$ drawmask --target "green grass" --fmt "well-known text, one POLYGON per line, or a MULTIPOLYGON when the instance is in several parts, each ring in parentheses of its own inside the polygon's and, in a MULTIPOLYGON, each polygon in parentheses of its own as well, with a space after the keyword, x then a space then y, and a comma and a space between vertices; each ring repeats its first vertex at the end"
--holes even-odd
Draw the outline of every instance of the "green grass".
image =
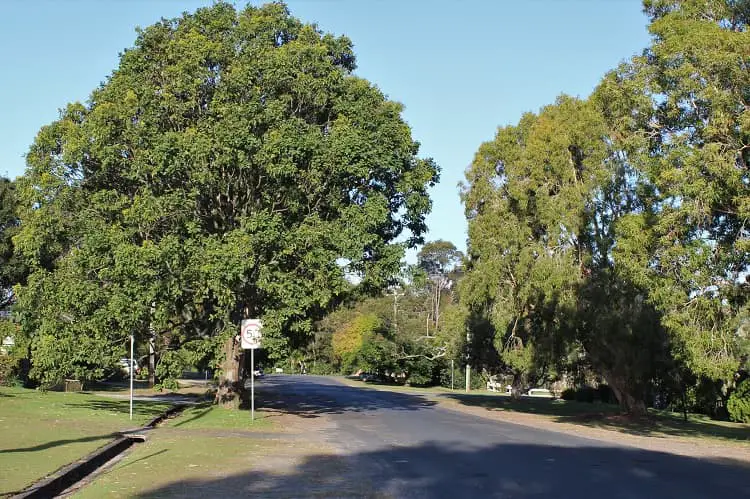
POLYGON ((251 431, 268 431, 275 430, 276 426, 267 412, 255 410, 255 421, 251 420, 250 410, 233 410, 207 404, 190 407, 181 413, 180 417, 167 421, 164 426, 168 427, 184 429, 229 429, 251 431))
MULTIPOLYGON (((76 498, 129 497, 149 497, 148 491, 158 489, 173 484, 195 480, 215 478, 221 474, 229 475, 252 469, 253 464, 264 458, 277 443, 269 440, 244 439, 239 442, 237 436, 201 435, 177 429, 165 428, 158 430, 158 434, 151 435, 145 443, 137 445, 124 459, 113 466, 76 494, 76 498)), ((188 493, 190 488, 175 491, 173 495, 179 497, 188 493)), ((166 495, 161 491, 158 497, 168 497, 173 494, 166 495)), ((234 494, 240 493, 235 489, 234 494)))
MULTIPOLYGON (((278 429, 269 415, 256 410, 256 419, 253 423, 247 410, 230 410, 215 406, 204 405, 187 408, 179 417, 171 419, 148 435, 145 443, 136 445, 124 458, 76 494, 76 498, 123 497, 149 497, 149 491, 159 490, 158 497, 183 496, 189 491, 188 483, 251 471, 259 463, 282 445, 289 452, 289 442, 272 438, 255 438, 253 431, 269 431, 278 429)), ((238 490, 231 490, 229 494, 237 494, 238 490)))
POLYGON ((37 480, 78 459, 113 439, 117 431, 140 426, 168 408, 169 404, 137 401, 134 405, 134 420, 129 421, 129 401, 109 399, 91 394, 47 392, 17 388, 0 388, 0 496, 20 490, 37 480))

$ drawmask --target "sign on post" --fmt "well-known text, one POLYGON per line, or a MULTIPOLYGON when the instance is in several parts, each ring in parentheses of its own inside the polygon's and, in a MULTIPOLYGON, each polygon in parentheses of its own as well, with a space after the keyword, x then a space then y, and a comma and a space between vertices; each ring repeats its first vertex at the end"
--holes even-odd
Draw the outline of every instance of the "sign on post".
POLYGON ((244 319, 241 324, 241 347, 244 349, 251 349, 251 420, 254 420, 254 379, 255 375, 254 360, 254 350, 260 348, 261 344, 261 338, 262 322, 258 319, 244 319))
POLYGON ((244 349, 256 349, 261 347, 261 336, 262 322, 258 319, 243 319, 241 326, 241 347, 244 349))

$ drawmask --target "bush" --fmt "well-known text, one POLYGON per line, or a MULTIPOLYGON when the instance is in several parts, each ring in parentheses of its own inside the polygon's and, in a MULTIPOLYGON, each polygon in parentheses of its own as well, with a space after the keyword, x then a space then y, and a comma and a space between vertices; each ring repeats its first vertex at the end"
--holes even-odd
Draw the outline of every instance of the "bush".
POLYGON ((617 404, 618 402, 615 396, 613 391, 609 385, 605 384, 601 384, 596 388, 597 395, 597 399, 603 403, 610 404, 617 404))
POLYGON ((584 386, 576 388, 568 388, 564 390, 561 395, 562 400, 573 401, 592 403, 594 402, 598 395, 598 390, 588 386, 584 386))
POLYGON ((596 397, 597 391, 593 388, 588 386, 584 386, 579 388, 576 392, 575 400, 580 402, 593 403, 596 397))
POLYGON ((733 421, 743 423, 750 423, 750 379, 746 379, 738 385, 736 389, 732 393, 727 404, 730 419, 733 421))
POLYGON ((562 391, 561 396, 562 399, 568 401, 572 401, 576 399, 576 389, 572 388, 567 388, 562 391))
POLYGON ((310 366, 309 373, 315 375, 328 375, 337 374, 333 366, 327 363, 323 362, 316 362, 310 366))
MULTIPOLYGON (((456 365, 454 373, 454 389, 461 390, 465 389, 465 366, 456 365)), ((471 389, 481 389, 486 387, 487 377, 473 370, 471 371, 471 389)), ((451 370, 449 366, 444 368, 440 372, 440 383, 443 387, 450 388, 451 386, 451 370)))
POLYGON ((0 353, 0 386, 6 386, 11 385, 14 377, 13 374, 15 361, 10 355, 0 353))

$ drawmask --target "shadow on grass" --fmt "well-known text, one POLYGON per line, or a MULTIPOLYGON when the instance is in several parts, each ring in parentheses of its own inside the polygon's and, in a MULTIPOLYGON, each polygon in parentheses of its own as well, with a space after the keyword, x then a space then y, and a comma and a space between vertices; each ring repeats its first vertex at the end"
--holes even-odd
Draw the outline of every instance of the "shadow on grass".
POLYGON ((566 447, 540 444, 494 443, 474 445, 448 440, 357 451, 343 455, 310 455, 281 468, 261 469, 219 477, 198 473, 193 477, 140 491, 135 497, 172 497, 193 498, 216 497, 355 497, 374 498, 391 497, 468 498, 501 497, 571 498, 679 497, 689 499, 711 497, 746 497, 750 490, 747 480, 747 468, 735 461, 714 462, 644 450, 614 447, 566 447))
MULTIPOLYGON (((85 386, 86 392, 96 391, 99 392, 128 392, 130 387, 128 379, 122 381, 95 381, 86 383, 85 386)), ((149 387, 148 381, 141 381, 135 380, 133 385, 135 390, 148 389, 149 387)))
MULTIPOLYGON (((63 404, 68 407, 72 407, 129 414, 129 400, 88 400, 81 402, 70 402, 63 404)), ((150 401, 136 400, 133 405, 133 414, 144 416, 156 416, 162 413, 171 406, 170 402, 159 401, 150 401)))
POLYGON ((107 474, 114 470, 120 471, 119 470, 129 467, 138 462, 146 460, 167 452, 170 450, 168 449, 162 449, 158 451, 145 456, 140 458, 118 466, 117 468, 111 468, 102 474, 107 474))
POLYGON ((10 398, 15 397, 15 395, 7 393, 0 392, 0 398, 10 398))
POLYGON ((306 376, 276 375, 265 377, 261 385, 256 387, 256 408, 261 408, 272 417, 274 412, 296 415, 305 418, 314 418, 323 415, 373 411, 384 409, 402 411, 415 411, 432 408, 438 403, 419 395, 385 391, 365 390, 330 381, 330 378, 312 375, 306 376))
POLYGON ((686 422, 679 417, 657 412, 650 413, 647 417, 633 419, 621 414, 618 406, 611 404, 591 403, 545 399, 524 398, 517 401, 507 396, 480 394, 444 394, 440 396, 457 401, 463 405, 483 407, 492 411, 508 411, 553 416, 555 422, 571 423, 591 427, 618 431, 639 436, 657 436, 708 437, 744 442, 750 442, 750 425, 715 422, 710 420, 701 420, 693 416, 686 422))
POLYGON ((0 449, 0 454, 30 452, 40 451, 73 443, 89 442, 104 439, 113 439, 121 435, 118 433, 107 433, 109 434, 96 435, 78 438, 76 439, 65 439, 47 442, 35 446, 11 449, 0 449))
POLYGON ((183 412, 182 418, 185 418, 185 416, 190 416, 189 418, 179 421, 171 426, 178 427, 197 420, 202 418, 210 412, 214 406, 210 403, 206 403, 196 406, 192 407, 183 412), (194 412, 196 414, 190 414, 194 412))

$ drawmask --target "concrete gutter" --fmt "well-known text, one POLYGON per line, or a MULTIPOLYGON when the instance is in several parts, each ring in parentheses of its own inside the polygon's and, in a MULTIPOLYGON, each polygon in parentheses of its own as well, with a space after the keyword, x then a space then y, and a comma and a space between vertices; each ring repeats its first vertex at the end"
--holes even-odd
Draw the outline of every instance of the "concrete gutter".
POLYGON ((88 455, 62 468, 52 475, 33 484, 16 495, 10 496, 14 499, 34 499, 49 498, 58 495, 92 473, 113 458, 126 450, 136 442, 143 442, 148 437, 144 434, 166 419, 183 411, 188 405, 180 404, 169 409, 153 419, 143 427, 131 430, 120 432, 116 439, 94 451, 88 455))

